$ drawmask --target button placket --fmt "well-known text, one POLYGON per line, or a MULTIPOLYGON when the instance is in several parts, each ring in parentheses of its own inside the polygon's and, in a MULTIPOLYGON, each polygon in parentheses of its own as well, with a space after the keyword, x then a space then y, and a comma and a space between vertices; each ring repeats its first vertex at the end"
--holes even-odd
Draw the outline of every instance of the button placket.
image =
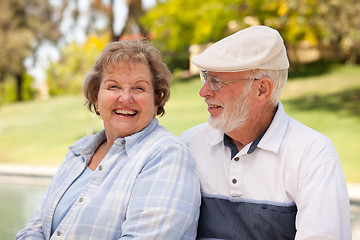
POLYGON ((234 197, 239 197, 242 195, 241 180, 241 172, 243 163, 240 158, 240 156, 235 156, 230 163, 229 176, 228 182, 231 196, 234 197))
POLYGON ((102 171, 103 170, 103 166, 101 165, 99 165, 98 168, 99 171, 102 171))

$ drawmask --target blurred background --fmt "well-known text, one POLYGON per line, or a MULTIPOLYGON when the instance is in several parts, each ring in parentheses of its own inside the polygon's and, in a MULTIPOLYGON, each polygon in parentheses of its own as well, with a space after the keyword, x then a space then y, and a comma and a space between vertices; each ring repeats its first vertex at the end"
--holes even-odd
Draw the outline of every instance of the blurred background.
MULTIPOLYGON (((289 79, 281 99, 287 114, 331 138, 337 148, 348 184, 360 184, 360 2, 356 0, 214 0, 202 1, 180 0, 0 0, 0 222, 0 239, 11 239, 26 222, 46 189, 49 180, 67 152, 67 147, 83 136, 97 132, 103 128, 101 120, 84 107, 85 100, 82 94, 82 81, 104 46, 113 41, 147 37, 163 54, 166 62, 173 74, 171 97, 165 108, 167 113, 158 120, 176 135, 197 124, 207 121, 208 115, 204 101, 197 95, 201 85, 196 68, 191 63, 191 58, 200 53, 208 46, 224 37, 244 28, 255 25, 266 25, 277 29, 284 38, 290 61, 289 79), (45 181, 33 181, 34 176, 45 181)), ((360 225, 360 200, 352 202, 352 222, 355 233, 355 226, 360 225)))

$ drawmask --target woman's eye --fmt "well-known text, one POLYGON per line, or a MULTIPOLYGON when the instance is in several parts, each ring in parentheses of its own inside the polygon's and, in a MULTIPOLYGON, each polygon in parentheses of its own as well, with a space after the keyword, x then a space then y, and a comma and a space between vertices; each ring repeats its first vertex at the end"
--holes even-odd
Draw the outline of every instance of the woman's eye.
POLYGON ((111 85, 110 84, 109 89, 117 89, 119 87, 115 85, 111 85))
POLYGON ((135 88, 134 86, 134 90, 137 92, 144 92, 145 90, 145 88, 140 86, 136 86, 135 88))

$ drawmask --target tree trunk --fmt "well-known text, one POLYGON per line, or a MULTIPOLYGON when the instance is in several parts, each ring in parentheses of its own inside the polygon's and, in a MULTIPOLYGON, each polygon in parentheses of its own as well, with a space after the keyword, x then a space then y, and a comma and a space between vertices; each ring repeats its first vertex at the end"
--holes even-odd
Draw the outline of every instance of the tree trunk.
POLYGON ((120 38, 136 38, 143 37, 147 35, 147 32, 140 22, 140 18, 143 16, 144 12, 142 6, 142 1, 140 0, 126 0, 126 3, 128 7, 128 14, 125 25, 120 35, 121 36, 117 36, 118 40, 120 38))
POLYGON ((17 90, 16 88, 17 92, 16 90, 17 96, 17 101, 19 102, 23 101, 22 91, 23 89, 23 82, 22 75, 20 74, 16 74, 15 79, 16 77, 16 84, 17 90))
POLYGON ((119 35, 118 37, 116 33, 115 35, 115 28, 114 30, 115 23, 114 25, 115 20, 114 15, 114 0, 111 0, 110 6, 109 17, 110 22, 110 26, 112 37, 112 41, 118 41, 119 39, 119 35))

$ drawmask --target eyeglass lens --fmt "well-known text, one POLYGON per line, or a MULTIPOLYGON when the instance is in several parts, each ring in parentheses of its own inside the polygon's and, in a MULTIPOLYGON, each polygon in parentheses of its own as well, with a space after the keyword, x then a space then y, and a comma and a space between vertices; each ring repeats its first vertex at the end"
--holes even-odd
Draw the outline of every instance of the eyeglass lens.
POLYGON ((218 78, 214 76, 207 73, 207 71, 200 71, 200 77, 203 84, 207 81, 209 82, 211 88, 216 91, 217 90, 219 90, 221 86, 220 87, 220 82, 218 78))

